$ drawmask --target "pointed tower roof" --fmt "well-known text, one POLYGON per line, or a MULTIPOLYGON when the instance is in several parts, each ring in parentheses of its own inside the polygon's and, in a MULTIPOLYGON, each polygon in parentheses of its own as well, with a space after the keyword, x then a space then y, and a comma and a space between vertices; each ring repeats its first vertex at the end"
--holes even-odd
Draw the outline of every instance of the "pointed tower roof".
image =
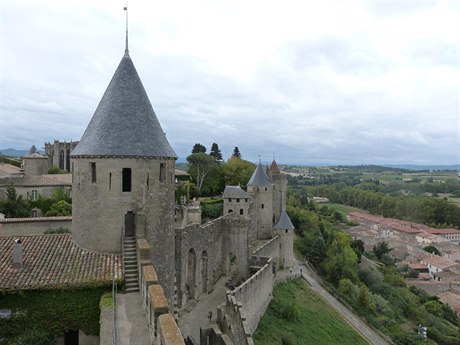
POLYGON ((271 183, 266 173, 264 168, 263 168, 261 163, 259 161, 259 163, 251 177, 247 185, 250 186, 266 186, 271 185, 271 183))
POLYGON ((32 145, 27 154, 21 158, 25 159, 34 158, 32 159, 39 158, 48 158, 40 154, 39 153, 35 145, 32 145))
POLYGON ((274 158, 269 169, 269 171, 273 174, 280 174, 281 172, 275 160, 274 158))
POLYGON ((281 213, 280 217, 277 223, 273 228, 279 230, 291 230, 295 229, 286 211, 283 209, 281 213))
POLYGON ((115 156, 132 157, 160 157, 177 159, 177 156, 167 140, 132 61, 126 47, 126 51, 89 124, 80 141, 71 154, 72 157, 85 157, 92 156, 111 157, 115 156))

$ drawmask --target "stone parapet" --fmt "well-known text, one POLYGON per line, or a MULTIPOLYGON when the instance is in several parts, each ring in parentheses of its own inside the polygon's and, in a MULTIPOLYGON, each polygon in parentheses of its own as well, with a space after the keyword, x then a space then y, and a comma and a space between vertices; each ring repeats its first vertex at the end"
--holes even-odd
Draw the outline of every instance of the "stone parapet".
POLYGON ((185 345, 185 343, 179 328, 178 327, 173 315, 169 313, 167 314, 162 314, 158 319, 158 328, 157 345, 185 345))

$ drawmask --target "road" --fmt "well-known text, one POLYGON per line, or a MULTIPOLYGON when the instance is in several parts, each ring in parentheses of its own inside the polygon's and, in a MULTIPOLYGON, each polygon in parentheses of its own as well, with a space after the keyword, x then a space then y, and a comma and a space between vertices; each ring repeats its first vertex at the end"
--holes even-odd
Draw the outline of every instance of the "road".
POLYGON ((312 289, 322 297, 359 333, 372 345, 387 345, 391 344, 366 324, 355 314, 341 303, 318 283, 315 273, 311 271, 309 267, 302 265, 302 278, 310 285, 312 289))

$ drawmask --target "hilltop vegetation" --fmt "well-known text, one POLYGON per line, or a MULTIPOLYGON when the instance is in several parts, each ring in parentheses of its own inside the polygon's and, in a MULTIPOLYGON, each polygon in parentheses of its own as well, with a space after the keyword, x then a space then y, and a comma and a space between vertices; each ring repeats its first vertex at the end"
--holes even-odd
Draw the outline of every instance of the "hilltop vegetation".
POLYGON ((325 301, 318 297, 302 279, 297 279, 280 284, 275 287, 272 300, 266 312, 263 316, 254 335, 254 341, 256 345, 298 345, 302 344, 317 345, 329 345, 333 344, 350 345, 363 345, 368 343, 332 309, 325 301))
POLYGON ((420 323, 428 327, 428 337, 439 344, 452 345, 460 343, 460 335, 457 327, 459 319, 451 308, 438 302, 436 298, 430 297, 418 290, 406 288, 403 277, 406 272, 400 272, 385 248, 377 246, 373 253, 364 253, 364 248, 360 241, 352 241, 341 229, 347 226, 347 221, 341 212, 326 206, 319 207, 307 197, 311 197, 310 188, 296 191, 289 196, 287 209, 298 235, 295 246, 297 252, 307 257, 309 261, 326 280, 330 291, 348 304, 371 325, 391 337, 396 344, 401 345, 423 343, 417 333, 417 327, 420 323), (358 266, 363 253, 379 261, 382 268, 367 268, 358 266))

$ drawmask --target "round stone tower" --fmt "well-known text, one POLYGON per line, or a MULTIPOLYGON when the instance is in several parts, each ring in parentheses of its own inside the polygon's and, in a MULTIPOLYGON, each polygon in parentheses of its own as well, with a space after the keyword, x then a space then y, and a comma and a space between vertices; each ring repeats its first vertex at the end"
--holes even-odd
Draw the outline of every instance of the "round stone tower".
POLYGON ((247 185, 247 190, 253 197, 253 202, 252 206, 256 219, 256 234, 255 239, 270 239, 273 235, 272 231, 273 225, 273 186, 260 162, 259 162, 247 185))
POLYGON ((72 211, 72 232, 77 243, 83 248, 102 253, 122 253, 122 238, 134 236, 147 239, 152 249, 151 256, 161 282, 169 299, 172 295, 174 280, 174 192, 175 186, 174 175, 176 155, 166 138, 127 50, 124 55, 88 126, 76 148, 71 153, 73 177, 72 196, 73 200, 72 211))
POLYGON ((24 174, 27 176, 34 176, 43 175, 48 173, 48 158, 39 154, 35 146, 33 144, 28 153, 23 157, 22 156, 24 174))

